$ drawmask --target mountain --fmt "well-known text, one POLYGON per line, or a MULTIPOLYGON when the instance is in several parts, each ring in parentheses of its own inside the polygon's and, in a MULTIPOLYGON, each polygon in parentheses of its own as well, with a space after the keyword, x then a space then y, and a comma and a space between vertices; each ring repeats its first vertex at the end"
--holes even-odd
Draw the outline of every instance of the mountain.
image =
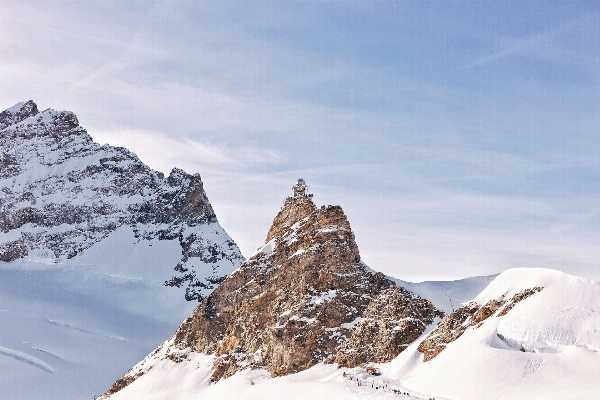
POLYGON ((220 226, 205 192, 200 176, 175 169, 167 176, 148 167, 127 149, 95 143, 73 113, 49 109, 41 112, 32 100, 15 105, 0 114, 0 371, 0 398, 19 398, 70 399, 89 398, 103 390, 130 366, 162 342, 194 308, 203 299, 244 260, 236 244, 220 226))
POLYGON ((140 398, 149 399, 199 399, 208 400, 228 398, 245 399, 274 398, 299 399, 329 398, 362 399, 366 398, 397 399, 596 399, 600 389, 598 378, 600 371, 600 287, 598 283, 557 271, 539 268, 507 270, 500 274, 474 299, 458 307, 430 332, 415 341, 390 362, 377 365, 382 374, 374 377, 360 367, 350 368, 321 363, 301 372, 273 378, 266 369, 241 369, 230 377, 213 382, 214 366, 220 355, 199 353, 190 348, 180 349, 175 346, 176 335, 130 371, 131 381, 124 389, 109 396, 110 400, 140 398))
POLYGON ((199 174, 191 175, 175 168, 168 177, 147 167, 134 154, 123 148, 96 144, 84 129, 80 127, 76 116, 71 112, 48 110, 38 113, 36 104, 31 100, 14 106, 0 114, 1 181, 0 202, 0 260, 8 262, 23 258, 40 259, 49 262, 58 262, 75 257, 121 228, 130 229, 137 240, 178 240, 183 254, 176 268, 177 273, 167 284, 174 286, 186 286, 186 299, 201 300, 244 259, 237 246, 219 225, 213 210, 205 194, 199 174))
POLYGON ((472 399, 596 399, 600 390, 600 286, 595 282, 557 271, 538 268, 526 269, 509 269, 499 275, 474 299, 452 313, 421 341, 415 343, 385 367, 385 372, 412 389, 437 397, 472 399))
POLYGON ((149 395, 161 397, 176 397, 175 393, 167 391, 173 376, 190 374, 195 382, 217 382, 251 369, 273 377, 298 373, 315 366, 336 363, 341 366, 353 367, 367 363, 391 361, 411 343, 416 340, 435 319, 445 316, 432 303, 400 287, 380 273, 373 271, 362 262, 349 223, 340 206, 316 207, 310 195, 306 194, 304 182, 300 179, 274 220, 263 246, 213 291, 179 327, 171 338, 128 372, 109 389, 104 398, 131 398, 149 395), (148 392, 143 395, 135 391, 145 386, 148 392))

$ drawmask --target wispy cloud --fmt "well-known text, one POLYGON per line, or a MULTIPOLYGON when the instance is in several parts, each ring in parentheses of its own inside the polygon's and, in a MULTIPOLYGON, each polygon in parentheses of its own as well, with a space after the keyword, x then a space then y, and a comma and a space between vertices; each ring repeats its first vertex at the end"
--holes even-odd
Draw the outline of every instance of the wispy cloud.
POLYGON ((246 146, 233 146, 227 144, 207 141, 199 142, 186 137, 176 138, 161 132, 150 131, 127 128, 115 128, 108 131, 92 129, 91 132, 96 142, 135 149, 137 155, 145 162, 154 168, 167 173, 174 167, 183 168, 191 172, 216 169, 223 171, 242 171, 280 164, 284 159, 273 150, 246 146))
POLYGON ((486 65, 511 56, 516 55, 530 56, 535 53, 538 53, 533 50, 541 46, 549 47, 555 39, 561 35, 579 28, 583 25, 597 17, 597 15, 585 15, 585 16, 577 18, 569 22, 547 30, 531 35, 519 38, 502 38, 498 41, 503 42, 499 51, 481 57, 469 64, 463 66, 456 69, 456 71, 462 71, 486 65))
POLYGON ((302 176, 310 182, 318 204, 342 204, 349 217, 365 259, 373 267, 404 278, 457 277, 495 272, 506 267, 540 263, 593 275, 598 266, 597 243, 598 149, 598 50, 595 42, 573 47, 567 39, 578 31, 599 33, 593 16, 570 19, 569 24, 539 23, 535 26, 556 26, 533 35, 517 28, 508 38, 489 28, 486 44, 499 43, 498 50, 476 58, 461 24, 432 7, 426 12, 416 3, 406 3, 396 16, 393 7, 381 12, 365 12, 363 4, 279 3, 270 5, 208 2, 81 2, 71 3, 3 2, 0 29, 0 103, 7 105, 33 98, 39 106, 73 110, 96 141, 128 147, 153 168, 168 173, 173 166, 200 173, 219 219, 248 255, 258 247, 294 180, 302 176), (565 49, 586 55, 578 60, 590 75, 582 77, 567 68, 552 71, 554 64, 571 66, 565 49), (535 71, 513 63, 517 55, 536 59, 535 71), (447 74, 464 60, 474 60, 458 68, 469 73, 447 74), (492 80, 485 73, 492 63, 497 67, 492 80))

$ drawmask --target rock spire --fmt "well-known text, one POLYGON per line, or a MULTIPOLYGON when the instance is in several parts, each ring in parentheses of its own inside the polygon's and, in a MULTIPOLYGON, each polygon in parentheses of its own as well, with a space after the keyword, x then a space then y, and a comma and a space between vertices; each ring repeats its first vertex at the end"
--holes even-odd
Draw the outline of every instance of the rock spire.
POLYGON ((340 206, 316 207, 311 196, 306 194, 305 182, 299 179, 283 207, 275 217, 263 246, 212 292, 180 326, 172 338, 116 382, 108 393, 113 393, 145 373, 155 362, 185 362, 190 351, 214 355, 212 380, 217 381, 245 368, 264 368, 274 377, 301 371, 321 362, 352 366, 373 362, 384 362, 392 360, 424 331, 426 327, 443 314, 428 301, 400 287, 381 273, 371 270, 362 260, 347 218, 340 206))

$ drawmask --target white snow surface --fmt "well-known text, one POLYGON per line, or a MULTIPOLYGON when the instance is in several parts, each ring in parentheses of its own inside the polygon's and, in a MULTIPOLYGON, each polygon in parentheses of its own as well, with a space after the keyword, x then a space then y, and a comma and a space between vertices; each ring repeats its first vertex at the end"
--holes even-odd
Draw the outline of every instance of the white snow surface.
POLYGON ((177 240, 140 240, 136 238, 131 227, 123 226, 110 234, 107 238, 72 259, 55 264, 53 257, 45 258, 40 251, 37 258, 31 255, 26 259, 0 264, 0 399, 42 399, 49 400, 88 399, 101 394, 131 367, 172 334, 181 321, 189 315, 198 302, 187 302, 177 288, 165 287, 163 283, 172 276, 172 267, 181 259, 181 248, 177 240))
POLYGON ((11 107, 5 110, 8 112, 13 113, 18 113, 23 105, 26 103, 24 102, 20 102, 18 103, 17 103, 11 107))
POLYGON ((482 305, 493 299, 507 299, 525 289, 536 287, 544 287, 542 291, 518 303, 503 317, 494 315, 485 320, 480 328, 471 327, 459 338, 429 362, 423 362, 423 355, 416 349, 420 341, 415 342, 392 362, 382 367, 385 373, 400 380, 409 388, 427 393, 434 397, 460 399, 597 399, 600 392, 600 295, 600 285, 595 282, 556 271, 541 268, 529 269, 509 269, 496 277, 474 301, 482 305))
POLYGON ((215 383, 210 381, 214 356, 196 353, 187 349, 179 351, 179 363, 164 357, 170 352, 173 337, 131 370, 134 374, 144 372, 138 379, 120 391, 107 398, 111 400, 129 400, 134 399, 157 400, 167 399, 172 400, 255 400, 278 399, 284 397, 288 400, 305 399, 318 400, 341 399, 348 400, 357 399, 429 399, 426 395, 411 391, 411 395, 402 395, 393 391, 409 392, 399 381, 384 376, 374 377, 359 368, 353 369, 339 368, 334 364, 327 365, 319 364, 306 371, 281 377, 271 378, 269 373, 263 369, 241 371, 230 377, 215 383))

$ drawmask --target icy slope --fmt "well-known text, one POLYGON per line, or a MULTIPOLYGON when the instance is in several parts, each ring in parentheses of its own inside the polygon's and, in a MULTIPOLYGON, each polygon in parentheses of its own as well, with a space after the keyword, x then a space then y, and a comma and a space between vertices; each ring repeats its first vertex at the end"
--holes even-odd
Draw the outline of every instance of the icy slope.
MULTIPOLYGON (((451 332, 444 332, 441 324, 424 341, 448 337, 463 329, 463 333, 452 341, 446 341, 446 347, 425 363, 419 348, 422 342, 416 342, 385 367, 386 372, 402 381, 407 387, 441 397, 468 399, 547 399, 578 398, 597 399, 600 390, 600 286, 595 282, 549 269, 512 269, 502 273, 492 281, 484 291, 465 307, 467 318, 451 332)), ((461 321, 458 311, 455 320, 461 321)))
POLYGON ((181 256, 181 249, 177 241, 137 240, 131 228, 121 227, 83 253, 59 263, 48 263, 28 259, 0 263, 0 347, 0 399, 88 399, 100 393, 132 365, 162 342, 193 309, 197 303, 186 301, 179 291, 163 284, 172 274, 171 268, 165 267, 177 263, 181 256))

